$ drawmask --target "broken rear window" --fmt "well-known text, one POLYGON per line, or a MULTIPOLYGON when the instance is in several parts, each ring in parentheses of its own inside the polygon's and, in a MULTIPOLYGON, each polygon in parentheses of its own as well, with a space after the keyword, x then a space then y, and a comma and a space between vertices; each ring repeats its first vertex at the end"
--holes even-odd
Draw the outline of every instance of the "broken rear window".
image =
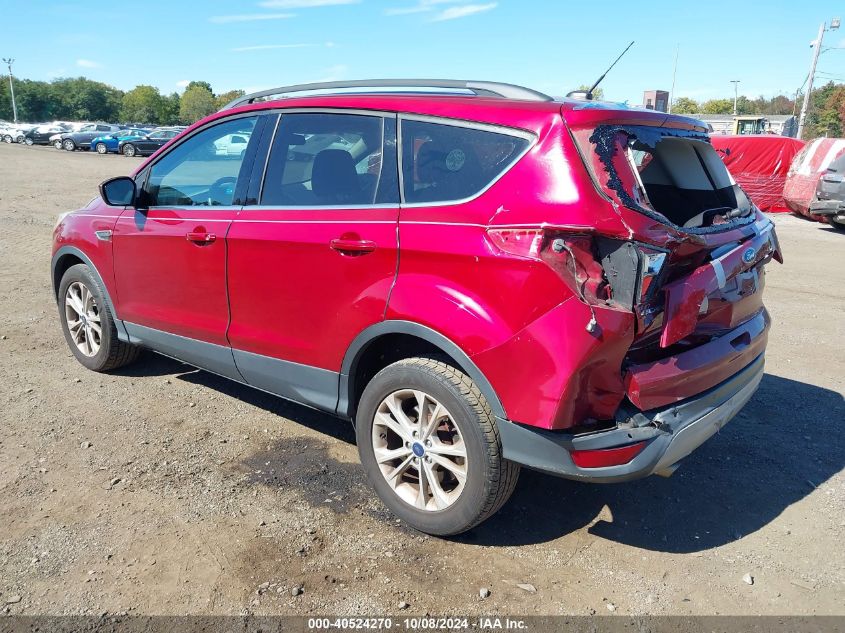
POLYGON ((595 130, 576 131, 575 136, 586 155, 591 159, 593 169, 605 191, 624 205, 658 219, 689 229, 717 227, 749 215, 754 207, 732 177, 705 135, 679 130, 641 126, 599 126, 595 130))

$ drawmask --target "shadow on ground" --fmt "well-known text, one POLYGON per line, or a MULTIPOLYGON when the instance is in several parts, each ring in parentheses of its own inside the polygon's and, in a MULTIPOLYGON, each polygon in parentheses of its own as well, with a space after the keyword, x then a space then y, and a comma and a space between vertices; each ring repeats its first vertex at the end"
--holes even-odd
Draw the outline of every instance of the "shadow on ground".
MULTIPOLYGON (((695 552, 719 546, 755 532, 845 467, 845 401, 840 393, 766 373, 756 395, 733 421, 685 460, 672 478, 653 477, 623 484, 581 484, 525 470, 510 502, 496 515, 456 541, 487 546, 509 546, 547 542, 589 525, 590 534, 648 550, 681 553, 695 552), (613 521, 595 519, 607 505, 613 521)), ((250 479, 256 484, 299 487, 306 501, 323 506, 327 496, 334 495, 340 501, 332 509, 338 511, 368 503, 370 493, 359 465, 341 464, 327 457, 327 442, 292 439, 245 460, 245 467, 268 466, 250 479)), ((339 440, 354 443, 354 431, 349 423, 201 371, 152 354, 145 361, 124 370, 128 376, 178 374, 180 379, 211 388, 339 440)))

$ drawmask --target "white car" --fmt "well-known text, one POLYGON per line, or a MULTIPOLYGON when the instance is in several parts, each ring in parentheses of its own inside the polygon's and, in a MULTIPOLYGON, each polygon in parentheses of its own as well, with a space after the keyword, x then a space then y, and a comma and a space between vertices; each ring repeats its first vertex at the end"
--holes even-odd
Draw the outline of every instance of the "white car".
POLYGON ((234 133, 222 137, 214 142, 215 152, 218 155, 238 157, 244 153, 250 138, 249 134, 238 133, 234 133))
POLYGON ((25 139, 25 135, 33 126, 26 124, 19 124, 7 126, 0 132, 0 136, 5 143, 23 143, 25 139))

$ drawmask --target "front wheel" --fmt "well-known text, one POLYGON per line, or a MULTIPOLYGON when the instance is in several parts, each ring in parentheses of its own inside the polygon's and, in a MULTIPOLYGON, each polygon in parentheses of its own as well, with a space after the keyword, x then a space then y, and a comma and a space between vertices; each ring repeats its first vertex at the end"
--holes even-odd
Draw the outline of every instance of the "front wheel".
POLYGON ((34 145, 34 141, 32 138, 26 137, 24 141, 24 142, 27 146, 31 146, 34 145))
POLYGON ((73 151, 76 149, 76 145, 74 141, 70 139, 66 139, 62 142, 62 146, 65 150, 69 151, 73 151))
POLYGON ((107 154, 107 148, 105 144, 101 142, 97 143, 95 148, 97 153, 101 155, 103 155, 107 154))
POLYGON ((11 144, 13 141, 14 140, 11 135, 7 134, 2 137, 2 138, 5 143, 11 144))
POLYGON ((99 282, 89 267, 84 264, 77 264, 69 268, 64 274, 60 283, 58 296, 60 318, 63 332, 71 351, 79 362, 89 369, 100 372, 112 370, 128 364, 135 360, 139 353, 139 348, 119 340, 114 319, 99 282))
POLYGON ((63 146, 61 140, 54 140, 53 143, 54 148, 58 150, 61 150, 63 146))
POLYGON ((499 510, 513 492, 519 473, 519 465, 503 459, 500 439, 494 416, 485 398, 471 379, 459 370, 439 360, 427 358, 411 358, 394 363, 378 373, 366 387, 360 401, 356 418, 356 435, 361 461, 370 483, 387 507, 405 523, 425 533, 442 536, 462 533, 477 525, 499 510))
POLYGON ((128 143, 123 146, 122 152, 124 156, 129 157, 133 157, 136 155, 137 151, 134 145, 130 143, 128 143))

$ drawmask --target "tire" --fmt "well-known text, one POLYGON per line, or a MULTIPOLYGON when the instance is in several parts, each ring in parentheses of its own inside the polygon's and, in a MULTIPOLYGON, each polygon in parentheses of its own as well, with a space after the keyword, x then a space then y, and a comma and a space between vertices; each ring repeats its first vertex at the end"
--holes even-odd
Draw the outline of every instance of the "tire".
POLYGON ((24 141, 24 142, 27 146, 31 146, 34 145, 34 141, 32 138, 28 137, 26 137, 24 141))
POLYGON ((73 151, 77 148, 75 142, 71 139, 64 139, 62 142, 62 148, 66 150, 67 151, 73 151))
POLYGON ((15 142, 19 144, 23 144, 25 142, 26 138, 26 137, 22 135, 18 135, 20 136, 16 137, 15 142))
POLYGON ((130 158, 136 156, 137 152, 136 147, 132 143, 128 143, 123 146, 122 151, 123 155, 130 158))
POLYGON ((834 220, 830 220, 830 226, 836 230, 841 232, 845 232, 845 223, 836 221, 834 220))
POLYGON ((108 153, 108 150, 104 143, 101 142, 96 144, 95 148, 97 153, 101 155, 104 155, 108 153))
POLYGON ((94 371, 105 372, 124 366, 136 360, 140 352, 140 348, 119 340, 113 316, 105 299, 104 291, 99 281, 88 265, 78 264, 69 268, 64 274, 59 285, 59 312, 62 329, 71 352, 82 365, 94 371), (74 326, 69 321, 69 315, 79 316, 79 310, 71 304, 82 306, 86 319, 77 319, 75 323, 82 321, 82 325, 74 326), (69 293, 80 299, 80 303, 69 299, 69 293), (98 322, 101 333, 97 336, 95 326, 98 322), (90 293, 90 300, 86 300, 85 289, 90 293))
POLYGON ((396 362, 380 371, 367 385, 360 400, 356 417, 356 433, 360 458, 370 484, 388 508, 406 524, 424 533, 439 536, 460 534, 481 523, 500 509, 512 494, 520 471, 519 465, 503 459, 500 439, 494 416, 486 399, 472 380, 459 370, 440 360, 429 358, 411 358, 396 362), (429 435, 422 431, 413 436, 407 428, 424 429, 438 410, 442 413, 434 419, 436 430, 429 435), (423 408, 429 411, 429 418, 419 423, 419 393, 423 394, 423 408), (442 468, 444 455, 464 453, 465 457, 449 458, 450 468, 442 468), (392 478, 394 484, 388 483, 388 476, 402 467, 406 460, 411 460, 401 474, 392 478), (424 494, 420 494, 419 466, 425 475, 424 494), (399 422, 400 416, 413 423, 408 427, 399 422), (460 470, 465 475, 462 488, 457 474, 460 470), (399 453, 392 461, 385 458, 399 453), (394 414, 398 405, 402 412, 394 414), (394 428, 402 430, 401 436, 394 428))
POLYGON ((5 143, 11 144, 13 141, 13 139, 11 135, 7 134, 3 136, 2 139, 5 143))
POLYGON ((60 150, 63 148, 62 142, 60 139, 53 142, 53 145, 55 149, 60 150))

